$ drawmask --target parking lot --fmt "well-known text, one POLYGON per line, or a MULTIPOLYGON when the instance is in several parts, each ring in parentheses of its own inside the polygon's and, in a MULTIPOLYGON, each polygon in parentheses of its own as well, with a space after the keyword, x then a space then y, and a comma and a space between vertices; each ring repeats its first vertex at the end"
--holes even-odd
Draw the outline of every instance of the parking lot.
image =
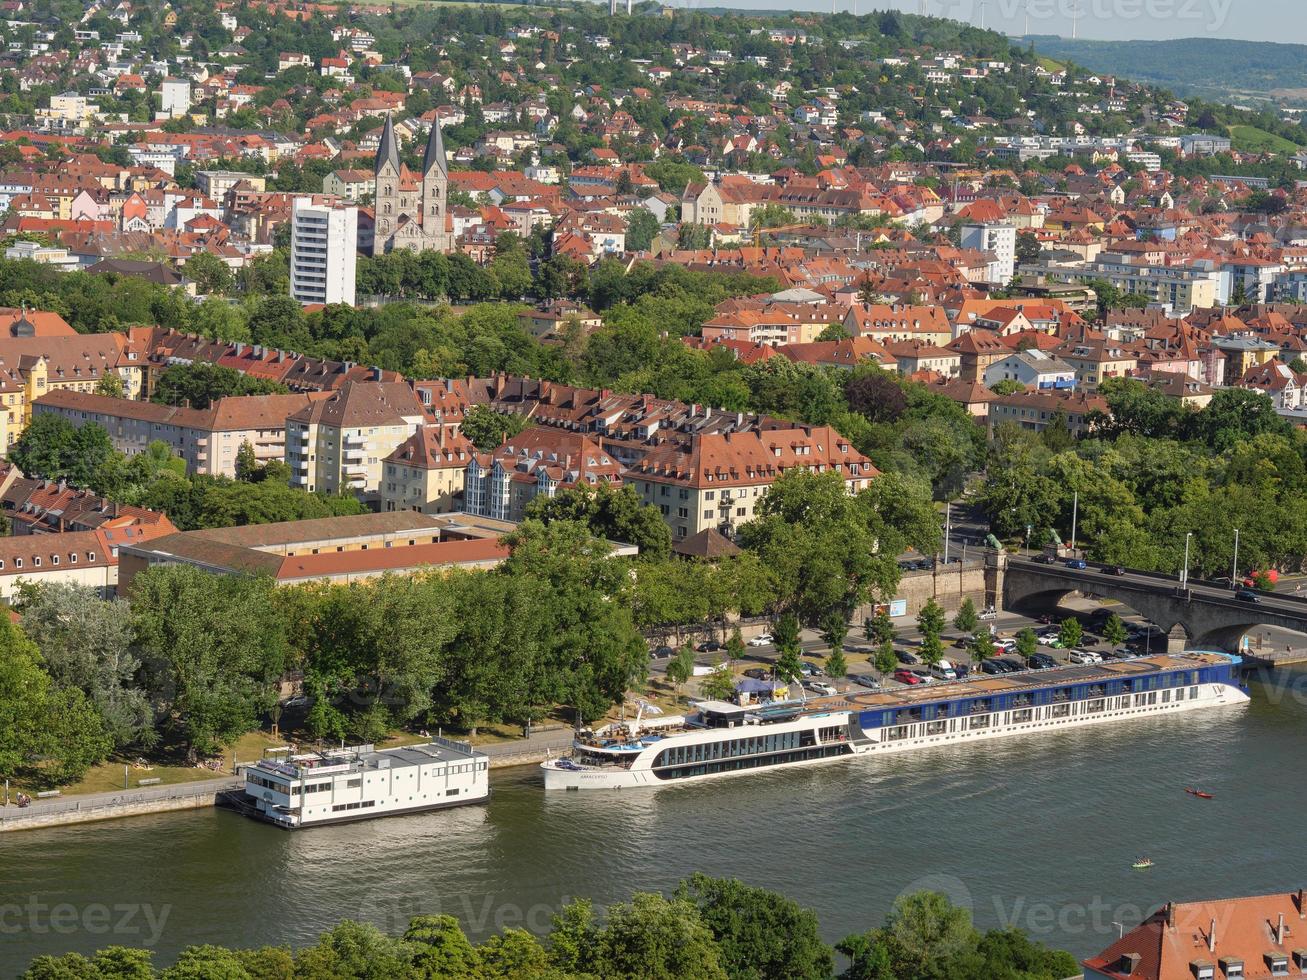
MULTIPOLYGON (((1013 671, 1038 670, 1080 662, 1096 662, 1090 658, 1115 659, 1165 651, 1166 639, 1162 632, 1123 608, 1075 600, 1067 605, 1032 617, 1004 611, 996 619, 981 623, 979 629, 992 629, 996 652, 988 670, 971 658, 969 638, 950 626, 943 635, 944 656, 958 677, 977 672, 998 673, 1007 665, 1013 671), (1110 614, 1117 612, 1130 634, 1126 642, 1115 648, 1104 640, 1100 630, 1110 614), (1083 635, 1074 649, 1062 649, 1059 634, 1060 623, 1071 616, 1080 621, 1083 635), (1025 628, 1032 628, 1040 638, 1036 652, 1027 664, 1015 649, 1017 634, 1025 628)), ((875 645, 864 638, 861 622, 851 624, 844 650, 848 673, 842 678, 828 678, 823 668, 831 648, 814 631, 804 631, 799 639, 809 693, 827 693, 822 685, 829 685, 836 691, 879 689, 889 690, 948 681, 947 671, 931 671, 920 655, 921 638, 914 620, 907 618, 895 622, 899 631, 894 643, 897 660, 895 671, 881 672, 874 667, 875 645)), ((736 675, 757 679, 769 679, 779 651, 770 642, 746 645, 744 657, 733 665, 736 675)), ((721 636, 705 637, 696 642, 696 665, 702 669, 722 663, 724 646, 721 636)), ((674 650, 666 646, 651 657, 651 673, 662 674, 674 650)))

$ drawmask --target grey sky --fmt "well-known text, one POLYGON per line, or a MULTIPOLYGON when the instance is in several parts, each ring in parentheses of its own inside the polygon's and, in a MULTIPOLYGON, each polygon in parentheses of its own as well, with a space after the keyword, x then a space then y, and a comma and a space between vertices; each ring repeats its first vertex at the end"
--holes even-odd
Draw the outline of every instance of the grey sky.
MULTIPOLYGON (((1203 37, 1307 43, 1307 0, 984 0, 984 26, 1020 35, 1026 28, 1026 9, 1029 5, 1029 31, 1033 34, 1073 35, 1072 11, 1079 6, 1076 28, 1079 37, 1116 40, 1203 37)), ((772 9, 791 8, 830 11, 828 0, 693 0, 690 5, 772 9)), ((927 12, 980 24, 982 0, 926 0, 927 12)), ((836 0, 839 9, 865 13, 872 9, 897 9, 909 12, 921 12, 921 0, 836 0)), ((678 7, 686 0, 667 0, 678 7)))

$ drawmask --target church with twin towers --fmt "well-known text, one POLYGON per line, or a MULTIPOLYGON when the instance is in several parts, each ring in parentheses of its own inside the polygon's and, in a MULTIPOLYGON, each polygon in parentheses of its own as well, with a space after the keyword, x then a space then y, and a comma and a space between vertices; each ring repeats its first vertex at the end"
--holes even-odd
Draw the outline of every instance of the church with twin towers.
POLYGON ((453 234, 447 228, 448 165, 439 120, 433 120, 420 174, 415 174, 402 163, 391 117, 387 114, 375 162, 373 256, 401 249, 416 251, 451 251, 454 246, 453 234))

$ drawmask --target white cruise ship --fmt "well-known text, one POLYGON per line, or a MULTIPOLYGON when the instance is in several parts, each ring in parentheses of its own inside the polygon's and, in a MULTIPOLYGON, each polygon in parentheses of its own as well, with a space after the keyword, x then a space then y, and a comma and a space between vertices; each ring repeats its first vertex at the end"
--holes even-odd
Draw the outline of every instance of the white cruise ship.
POLYGON ((244 812, 288 829, 417 812, 483 801, 489 797, 488 757, 465 743, 436 737, 431 743, 380 750, 367 744, 320 752, 269 758, 244 768, 245 790, 235 805, 244 812))
POLYGON ((615 724, 578 734, 570 755, 541 764, 546 789, 568 790, 653 787, 783 766, 803 765, 1013 735, 1036 735, 1055 730, 1246 703, 1250 700, 1237 679, 1238 656, 1218 653, 1184 653, 1004 675, 983 675, 957 682, 885 692, 859 692, 800 701, 780 701, 751 706, 719 701, 699 702, 691 714, 615 724))

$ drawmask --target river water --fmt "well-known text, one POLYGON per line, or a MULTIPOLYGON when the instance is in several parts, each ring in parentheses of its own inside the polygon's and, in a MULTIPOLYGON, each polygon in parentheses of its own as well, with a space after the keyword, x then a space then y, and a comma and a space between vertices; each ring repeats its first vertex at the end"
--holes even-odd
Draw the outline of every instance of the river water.
POLYGON ((940 889, 971 908, 979 927, 1014 924, 1080 956, 1097 951, 1157 903, 1307 887, 1307 672, 1283 672, 1252 684, 1253 704, 1243 707, 779 772, 643 792, 545 795, 533 769, 492 771, 493 800, 484 806, 289 833, 222 811, 194 811, 0 837, 0 976, 14 976, 35 954, 149 944, 163 965, 189 944, 304 944, 341 918, 357 918, 399 932, 411 914, 443 911, 457 915, 476 939, 503 925, 543 929, 570 895, 609 904, 637 890, 666 890, 695 869, 776 889, 817 910, 829 941, 878 924, 897 895, 922 888, 940 889), (1216 794, 1211 802, 1187 796, 1182 789, 1195 783, 1216 794), (1154 859, 1151 871, 1133 871, 1130 862, 1141 853, 1154 859))

